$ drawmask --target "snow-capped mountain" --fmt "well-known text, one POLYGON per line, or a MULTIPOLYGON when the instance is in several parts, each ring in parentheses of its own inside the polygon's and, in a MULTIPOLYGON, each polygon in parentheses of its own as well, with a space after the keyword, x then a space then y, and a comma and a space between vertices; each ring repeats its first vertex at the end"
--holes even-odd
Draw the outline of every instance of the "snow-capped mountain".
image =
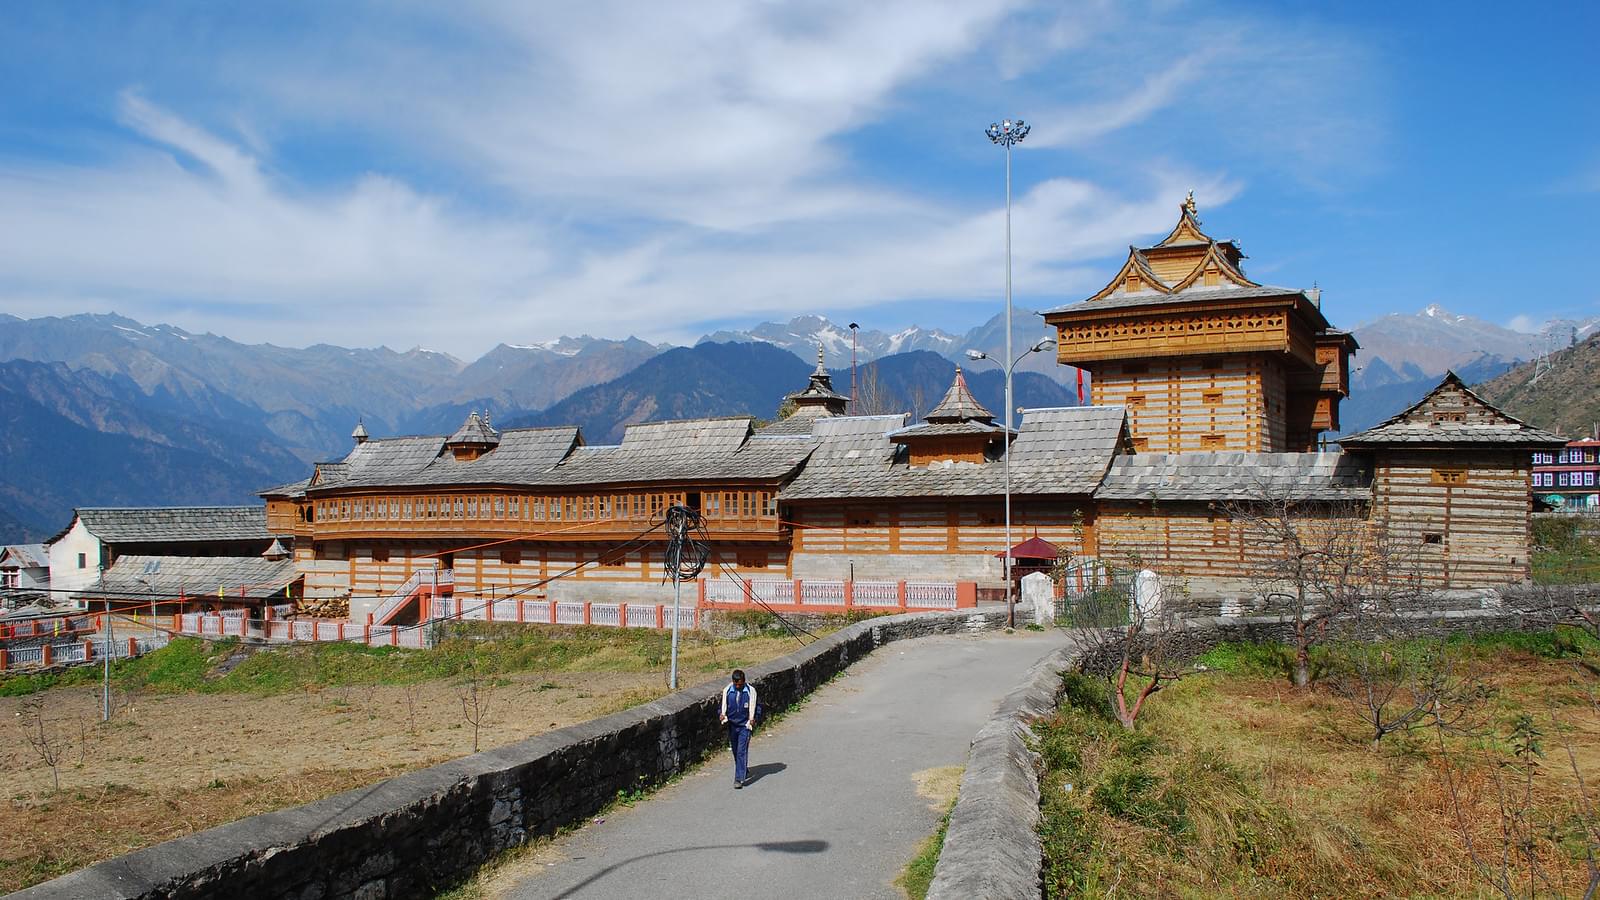
MULTIPOLYGON (((964 353, 969 349, 983 351, 999 361, 1004 351, 1003 313, 961 335, 914 325, 892 333, 871 329, 859 329, 855 356, 858 363, 917 350, 931 351, 963 365, 972 365, 964 353)), ((776 345, 808 361, 815 360, 818 346, 822 347, 826 365, 832 369, 850 366, 852 346, 850 329, 819 315, 798 316, 785 323, 763 323, 743 331, 723 330, 701 337, 697 343, 762 341, 776 345)), ((1054 336, 1054 329, 1047 327, 1036 312, 1016 307, 1013 311, 1013 353, 1020 354, 1040 339, 1054 336)), ((1076 371, 1056 364, 1054 353, 1042 352, 1026 358, 1016 370, 1041 372, 1065 384, 1076 371)))
POLYGON ((1519 331, 1467 315, 1454 314, 1435 303, 1414 314, 1394 313, 1357 326, 1353 331, 1361 346, 1357 358, 1356 384, 1372 388, 1391 381, 1388 371, 1409 378, 1440 375, 1448 369, 1461 367, 1486 359, 1509 364, 1568 346, 1594 332, 1600 325, 1600 316, 1583 320, 1551 320, 1534 333, 1519 331))
MULTIPOLYGON (((764 322, 747 330, 720 330, 700 338, 697 344, 760 341, 773 344, 809 361, 815 360, 818 346, 822 346, 826 363, 831 369, 850 365, 852 354, 852 334, 848 324, 835 323, 822 316, 805 315, 796 317, 785 323, 764 322)), ((893 333, 872 329, 859 329, 856 335, 857 363, 888 355, 916 350, 927 350, 947 356, 958 355, 963 350, 960 337, 938 330, 912 326, 893 333)))

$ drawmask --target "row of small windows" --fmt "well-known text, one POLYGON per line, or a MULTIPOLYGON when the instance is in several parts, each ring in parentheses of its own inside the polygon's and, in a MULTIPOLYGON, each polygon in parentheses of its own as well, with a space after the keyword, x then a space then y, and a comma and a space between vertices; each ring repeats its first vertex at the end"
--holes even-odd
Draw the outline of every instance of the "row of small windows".
POLYGON ((1591 487, 1596 485, 1594 470, 1585 472, 1533 473, 1533 485, 1545 487, 1591 487))
POLYGON ((1563 464, 1592 463, 1596 461, 1596 454, 1594 448, 1571 448, 1554 453, 1546 452, 1536 452, 1532 454, 1534 464, 1563 464))
POLYGON ((315 501, 314 522, 448 519, 465 520, 507 520, 541 522, 628 520, 652 521, 661 518, 670 505, 685 504, 700 511, 707 519, 768 518, 777 517, 777 499, 772 491, 718 491, 614 495, 587 495, 544 497, 527 497, 519 495, 463 495, 344 498, 315 501))

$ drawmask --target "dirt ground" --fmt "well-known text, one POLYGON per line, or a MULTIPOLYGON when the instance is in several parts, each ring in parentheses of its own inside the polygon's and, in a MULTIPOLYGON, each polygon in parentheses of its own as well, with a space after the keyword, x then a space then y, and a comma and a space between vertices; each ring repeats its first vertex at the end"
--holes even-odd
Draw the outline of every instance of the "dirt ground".
MULTIPOLYGON (((238 694, 116 694, 113 721, 102 724, 99 690, 83 687, 59 688, 36 696, 62 789, 54 792, 52 773, 35 744, 39 733, 30 698, 0 698, 0 790, 9 803, 0 814, 0 892, 8 892, 99 860, 248 815, 302 803, 473 751, 472 725, 464 717, 459 687, 446 681, 409 686, 334 687, 315 692, 263 697, 238 694)), ((662 676, 651 672, 564 672, 511 675, 482 690, 488 700, 479 737, 480 749, 488 749, 625 708, 665 693, 662 676)))

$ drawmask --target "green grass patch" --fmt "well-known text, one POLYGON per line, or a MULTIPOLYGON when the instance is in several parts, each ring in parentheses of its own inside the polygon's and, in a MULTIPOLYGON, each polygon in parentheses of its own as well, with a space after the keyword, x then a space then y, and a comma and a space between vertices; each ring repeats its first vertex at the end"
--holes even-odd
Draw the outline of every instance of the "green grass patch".
POLYGON ((951 801, 950 806, 943 815, 936 831, 922 842, 913 858, 907 864, 895 882, 912 900, 925 900, 933 880, 948 828, 955 801, 951 801))
MULTIPOLYGON (((236 639, 207 641, 196 638, 174 638, 167 647, 134 659, 113 662, 112 679, 119 688, 160 693, 244 693, 266 695, 348 686, 418 683, 462 677, 475 665, 480 675, 503 676, 532 671, 601 671, 646 672, 664 669, 670 657, 670 633, 651 630, 590 627, 550 628, 476 622, 451 625, 433 648, 422 650, 368 646, 350 641, 259 648, 222 675, 218 667, 242 648, 236 639)), ((710 649, 697 638, 684 638, 679 662, 684 672, 708 672, 755 663, 771 656, 770 638, 753 637, 719 641, 710 649)), ((0 697, 27 694, 61 685, 91 683, 100 679, 99 667, 82 667, 55 674, 15 675, 0 679, 0 697)))
POLYGON ((1600 583, 1600 536, 1585 528, 1585 524, 1577 517, 1567 518, 1536 518, 1533 523, 1534 549, 1530 560, 1532 576, 1535 583, 1548 585, 1600 583))

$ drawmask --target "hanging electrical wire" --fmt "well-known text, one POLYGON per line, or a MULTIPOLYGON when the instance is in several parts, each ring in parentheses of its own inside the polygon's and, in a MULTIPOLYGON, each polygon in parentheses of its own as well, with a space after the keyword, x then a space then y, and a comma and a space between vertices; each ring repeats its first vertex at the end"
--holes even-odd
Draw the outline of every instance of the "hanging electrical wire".
POLYGON ((708 537, 703 520, 698 511, 681 504, 674 504, 665 511, 665 525, 667 532, 667 544, 665 552, 664 565, 668 577, 675 581, 688 581, 697 578, 704 569, 709 557, 708 537))

